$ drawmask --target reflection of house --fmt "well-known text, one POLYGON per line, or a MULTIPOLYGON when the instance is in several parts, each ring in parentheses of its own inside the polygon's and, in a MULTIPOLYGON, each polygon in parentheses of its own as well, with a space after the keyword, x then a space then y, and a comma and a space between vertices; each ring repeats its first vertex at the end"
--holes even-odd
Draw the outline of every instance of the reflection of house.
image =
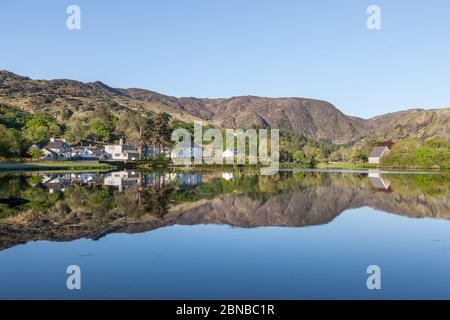
POLYGON ((177 178, 179 182, 179 187, 182 189, 186 189, 194 187, 202 183, 202 175, 200 174, 177 174, 177 178))
POLYGON ((140 173, 136 172, 120 171, 122 172, 115 172, 109 173, 104 176, 104 185, 108 186, 112 186, 119 187, 119 190, 122 191, 123 187, 133 186, 138 185, 142 182, 141 181, 140 173))
POLYGON ((36 145, 34 146, 39 149, 44 153, 40 160, 66 160, 71 159, 71 146, 64 140, 58 140, 51 138, 49 142, 40 146, 36 145))
POLYGON ((93 185, 95 185, 103 183, 103 179, 102 175, 93 173, 79 173, 75 174, 71 174, 71 180, 73 181, 77 181, 88 184, 93 185))
POLYGON ((73 159, 84 160, 103 160, 106 158, 105 153, 102 149, 95 147, 90 147, 92 146, 88 147, 82 147, 74 148, 72 152, 72 157, 73 159))
POLYGON ((373 149, 368 158, 368 162, 371 163, 379 164, 381 160, 381 158, 391 153, 388 147, 386 146, 379 146, 374 148, 373 149))
POLYGON ((148 173, 142 174, 142 185, 149 186, 154 186, 168 184, 172 182, 177 179, 177 174, 173 173, 165 173, 151 172, 153 173, 148 173))
POLYGON ((384 190, 388 190, 390 186, 390 181, 381 177, 379 173, 380 172, 369 172, 368 176, 369 180, 374 188, 384 190))
POLYGON ((120 160, 124 161, 129 160, 138 160, 141 158, 141 154, 137 147, 128 144, 123 142, 123 139, 120 139, 120 143, 117 145, 106 145, 105 148, 106 157, 107 159, 116 160, 120 160))
POLYGON ((63 174, 59 175, 43 175, 42 178, 42 184, 45 188, 49 190, 49 194, 50 193, 61 191, 65 191, 65 189, 69 186, 71 181, 70 176, 71 175, 66 175, 63 174))

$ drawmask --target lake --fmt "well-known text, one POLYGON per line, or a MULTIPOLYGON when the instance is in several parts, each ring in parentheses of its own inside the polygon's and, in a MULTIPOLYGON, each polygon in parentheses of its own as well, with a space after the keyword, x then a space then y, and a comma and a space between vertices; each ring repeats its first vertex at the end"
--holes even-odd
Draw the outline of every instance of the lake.
POLYGON ((165 171, 149 172, 125 171, 102 174, 92 173, 42 174, 0 174, 0 299, 128 299, 450 299, 450 174, 441 172, 423 173, 340 172, 294 170, 266 176, 244 171, 190 172, 165 171), (67 268, 72 265, 79 266, 81 290, 69 290, 66 284, 68 277, 67 268), (368 289, 368 266, 379 266, 378 282, 382 289, 368 289))

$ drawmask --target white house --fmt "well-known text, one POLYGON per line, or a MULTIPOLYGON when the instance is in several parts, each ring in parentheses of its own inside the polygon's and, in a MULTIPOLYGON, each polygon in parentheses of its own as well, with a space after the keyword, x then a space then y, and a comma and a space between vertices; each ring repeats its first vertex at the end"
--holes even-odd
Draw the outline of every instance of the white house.
POLYGON ((381 158, 385 156, 390 154, 390 151, 388 147, 386 146, 378 146, 373 149, 368 158, 368 162, 370 163, 379 164, 381 160, 381 158))
POLYGON ((67 160, 71 159, 71 146, 64 140, 56 140, 55 138, 51 138, 49 142, 45 144, 41 145, 35 145, 33 146, 39 149, 44 153, 40 160, 67 160))
POLYGON ((96 147, 82 147, 74 149, 73 148, 72 154, 72 158, 84 160, 103 160, 106 158, 105 153, 104 151, 96 147))
POLYGON ((43 156, 40 157, 40 160, 57 160, 58 158, 58 154, 50 150, 37 147, 38 146, 33 146, 35 147, 43 152, 43 156))
POLYGON ((120 160, 124 161, 129 160, 138 160, 141 158, 141 154, 137 147, 129 145, 129 144, 123 142, 123 139, 120 139, 120 143, 117 145, 106 145, 105 148, 106 157, 107 159, 116 160, 120 160))

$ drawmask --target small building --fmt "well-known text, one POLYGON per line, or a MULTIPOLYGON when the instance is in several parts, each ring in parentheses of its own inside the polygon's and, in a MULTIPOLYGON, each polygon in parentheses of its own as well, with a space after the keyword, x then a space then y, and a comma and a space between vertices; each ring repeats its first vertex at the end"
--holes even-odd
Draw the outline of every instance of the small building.
POLYGON ((43 152, 43 154, 40 158, 40 160, 57 160, 58 158, 58 154, 52 151, 47 149, 43 149, 38 147, 35 148, 37 148, 43 152))
POLYGON ((72 158, 78 160, 105 160, 106 156, 104 150, 100 149, 101 148, 94 147, 88 146, 90 147, 82 147, 74 148, 72 151, 72 158))
POLYGON ((141 153, 138 149, 137 147, 128 144, 123 142, 123 139, 120 139, 120 141, 118 145, 106 145, 105 148, 105 155, 106 159, 122 161, 133 160, 139 160, 141 157, 141 153))
POLYGON ((378 147, 374 147, 368 158, 368 162, 371 163, 378 164, 381 162, 381 158, 389 154, 390 154, 390 149, 386 146, 376 146, 378 147))
POLYGON ((54 139, 56 138, 51 138, 49 142, 39 145, 34 145, 33 147, 37 148, 43 152, 43 156, 39 159, 44 160, 71 160, 71 149, 72 151, 71 145, 67 143, 64 139, 60 140, 54 139))

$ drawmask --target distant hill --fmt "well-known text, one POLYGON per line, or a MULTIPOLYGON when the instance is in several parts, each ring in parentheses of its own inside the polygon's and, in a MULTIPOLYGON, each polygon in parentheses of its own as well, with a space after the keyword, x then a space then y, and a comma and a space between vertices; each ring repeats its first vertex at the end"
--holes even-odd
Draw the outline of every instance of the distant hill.
POLYGON ((95 105, 107 104, 115 115, 133 110, 140 113, 165 111, 175 118, 186 121, 201 120, 221 127, 232 128, 268 127, 303 133, 315 139, 330 139, 333 143, 341 144, 358 141, 368 136, 376 135, 382 139, 396 139, 407 136, 413 136, 423 138, 437 138, 450 140, 450 108, 430 110, 415 109, 378 116, 368 120, 344 114, 331 104, 325 101, 303 98, 271 98, 248 96, 218 99, 177 98, 142 89, 133 88, 129 89, 112 88, 101 82, 85 83, 72 80, 34 80, 6 71, 0 71, 0 103, 31 113, 47 112, 59 119, 63 111, 75 117, 95 110, 95 105))

